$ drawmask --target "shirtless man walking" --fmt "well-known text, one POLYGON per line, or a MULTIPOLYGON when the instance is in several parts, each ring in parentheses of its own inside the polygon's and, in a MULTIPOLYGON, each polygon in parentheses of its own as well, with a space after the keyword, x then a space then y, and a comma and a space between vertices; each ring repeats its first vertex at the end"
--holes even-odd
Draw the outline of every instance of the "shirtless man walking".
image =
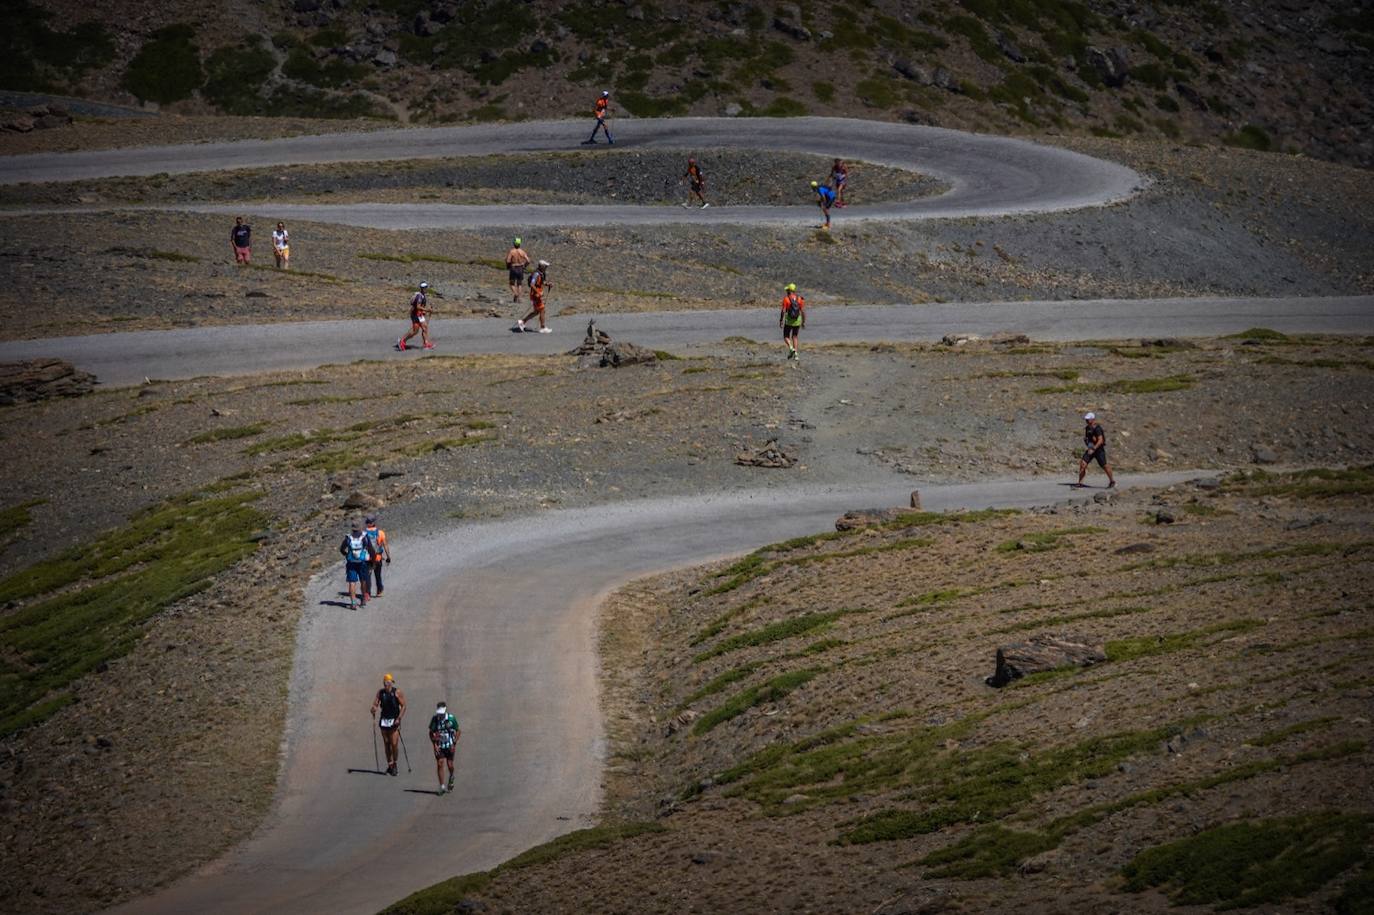
POLYGON ((513 239, 513 245, 506 255, 505 261, 508 271, 508 280, 512 296, 512 302, 517 304, 520 300, 520 289, 523 284, 525 271, 530 263, 529 255, 522 249, 522 240, 519 236, 513 239))

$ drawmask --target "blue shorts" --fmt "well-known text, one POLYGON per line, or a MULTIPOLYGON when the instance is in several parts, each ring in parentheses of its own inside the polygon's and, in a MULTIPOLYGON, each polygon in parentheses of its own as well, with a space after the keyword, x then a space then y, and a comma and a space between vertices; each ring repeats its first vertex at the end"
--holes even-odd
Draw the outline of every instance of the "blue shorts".
POLYGON ((368 571, 366 562, 356 562, 348 561, 346 564, 346 582, 353 583, 367 581, 368 571))

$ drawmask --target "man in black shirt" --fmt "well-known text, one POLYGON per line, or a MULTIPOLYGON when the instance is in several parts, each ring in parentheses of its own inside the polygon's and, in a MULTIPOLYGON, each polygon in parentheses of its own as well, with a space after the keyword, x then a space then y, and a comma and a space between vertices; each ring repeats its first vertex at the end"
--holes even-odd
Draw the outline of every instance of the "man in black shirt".
POLYGON ((1092 411, 1084 415, 1085 424, 1084 438, 1085 450, 1080 460, 1077 486, 1084 486, 1083 481, 1090 463, 1095 460, 1107 475, 1109 481, 1108 488, 1114 488, 1116 484, 1108 461, 1104 430, 1092 411))
POLYGON ((250 264, 251 226, 244 223, 243 217, 236 217, 235 225, 231 230, 231 245, 234 250, 236 263, 245 264, 250 264))

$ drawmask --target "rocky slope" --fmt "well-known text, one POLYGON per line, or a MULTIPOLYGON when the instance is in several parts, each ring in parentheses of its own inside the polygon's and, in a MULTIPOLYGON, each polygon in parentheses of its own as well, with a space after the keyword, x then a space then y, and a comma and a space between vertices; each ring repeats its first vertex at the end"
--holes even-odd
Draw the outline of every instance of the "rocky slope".
POLYGON ((1156 136, 1286 150, 1367 166, 1374 160, 1369 98, 1374 95, 1374 9, 1352 0, 1310 3, 1270 0, 1239 4, 1112 0, 963 0, 913 4, 884 0, 854 4, 722 2, 709 5, 629 0, 481 0, 469 3, 390 0, 366 4, 341 0, 260 0, 232 13, 185 0, 121 4, 118 12, 69 0, 27 0, 9 6, 0 23, 7 63, 0 71, 0 88, 65 90, 120 101, 152 101, 176 110, 248 114, 391 117, 420 122, 584 114, 596 90, 612 89, 619 110, 631 114, 845 114, 983 129, 1156 136))

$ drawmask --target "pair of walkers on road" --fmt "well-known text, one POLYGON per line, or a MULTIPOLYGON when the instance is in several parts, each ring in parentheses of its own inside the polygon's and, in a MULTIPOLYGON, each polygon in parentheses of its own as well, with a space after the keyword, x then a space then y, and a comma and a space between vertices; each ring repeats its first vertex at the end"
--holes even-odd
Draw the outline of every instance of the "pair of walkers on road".
MULTIPOLYGON (((251 264, 251 225, 246 223, 240 215, 235 220, 235 224, 231 231, 231 246, 237 264, 246 265, 251 264)), ((272 239, 275 262, 278 269, 289 269, 290 249, 289 234, 283 222, 279 222, 272 234, 272 239)))
MULTIPOLYGON (((401 728, 406 711, 406 700, 404 694, 398 687, 392 674, 386 673, 369 711, 381 734, 386 758, 386 774, 397 777, 400 754, 404 746, 401 728)), ((456 745, 462 733, 456 717, 449 712, 446 701, 440 700, 428 724, 429 737, 435 756, 439 796, 454 791, 456 745)))
POLYGON ((508 282, 512 295, 512 303, 519 304, 521 285, 528 285, 531 309, 523 318, 518 319, 512 330, 518 332, 530 331, 526 324, 537 317, 539 325, 538 333, 552 333, 546 321, 546 297, 552 286, 548 278, 549 261, 538 260, 533 271, 526 275, 532 260, 523 247, 523 239, 515 237, 505 260, 508 271, 508 282))
POLYGON ((339 546, 339 551, 344 558, 347 590, 351 609, 357 609, 360 604, 365 607, 373 595, 373 584, 375 580, 375 596, 381 597, 384 591, 383 567, 391 562, 391 555, 385 531, 379 528, 375 517, 368 517, 362 526, 355 521, 339 546))

